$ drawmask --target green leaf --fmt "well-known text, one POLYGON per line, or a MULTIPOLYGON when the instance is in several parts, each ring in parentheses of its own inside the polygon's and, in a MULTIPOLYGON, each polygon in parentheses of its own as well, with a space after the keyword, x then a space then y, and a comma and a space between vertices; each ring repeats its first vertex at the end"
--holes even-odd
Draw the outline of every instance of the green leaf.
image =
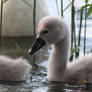
POLYGON ((22 0, 26 5, 32 8, 31 4, 26 0, 22 0))
POLYGON ((89 0, 85 0, 86 5, 87 4, 89 0))
POLYGON ((61 15, 59 13, 58 2, 57 0, 56 0, 56 4, 58 15, 61 15))
POLYGON ((63 11, 63 12, 67 10, 72 4, 74 1, 75 0, 72 0, 65 8, 63 11))
POLYGON ((91 6, 89 5, 91 4, 87 4, 83 6, 82 5, 81 10, 82 10, 91 6))
POLYGON ((92 12, 92 3, 88 9, 88 13, 87 11, 86 16, 87 18, 92 12))
POLYGON ((9 0, 4 0, 3 3, 5 3, 9 0))

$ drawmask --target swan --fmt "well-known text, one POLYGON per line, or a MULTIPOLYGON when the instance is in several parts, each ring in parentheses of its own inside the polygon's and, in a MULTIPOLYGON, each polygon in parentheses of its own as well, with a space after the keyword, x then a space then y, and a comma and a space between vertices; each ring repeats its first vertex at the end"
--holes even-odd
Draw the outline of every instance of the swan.
POLYGON ((28 62, 27 64, 27 60, 22 58, 15 59, 11 59, 10 57, 4 55, 0 55, 0 81, 25 81, 28 73, 30 72, 31 66, 28 62))
POLYGON ((49 16, 45 17, 39 22, 37 31, 38 31, 36 39, 33 45, 29 51, 30 55, 32 55, 38 50, 47 44, 53 45, 52 46, 52 50, 50 54, 48 62, 47 75, 47 79, 50 81, 68 82, 85 83, 92 83, 92 55, 90 55, 84 56, 75 60, 71 63, 67 62, 69 61, 70 51, 70 44, 71 46, 70 37, 70 31, 69 31, 67 26, 63 19, 61 17, 55 16, 49 16))

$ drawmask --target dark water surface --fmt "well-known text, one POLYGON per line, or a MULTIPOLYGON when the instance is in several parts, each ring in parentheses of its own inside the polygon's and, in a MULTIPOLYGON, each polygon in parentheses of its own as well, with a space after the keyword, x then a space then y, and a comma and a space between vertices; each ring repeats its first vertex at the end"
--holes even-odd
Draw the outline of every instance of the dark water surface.
POLYGON ((17 38, 2 38, 1 45, 2 43, 1 48, 1 52, 0 50, 1 54, 0 52, 1 55, 6 55, 13 58, 23 57, 23 58, 27 59, 32 66, 33 67, 32 70, 28 76, 27 80, 26 81, 26 82, 17 83, 15 82, 0 82, 0 92, 92 92, 91 86, 92 86, 92 85, 88 85, 73 84, 63 83, 55 82, 49 83, 46 78, 47 72, 47 68, 46 70, 47 64, 47 62, 50 50, 51 50, 50 47, 51 46, 45 47, 36 53, 36 55, 31 57, 30 55, 29 57, 28 51, 31 46, 33 41, 33 37, 21 37, 17 38))

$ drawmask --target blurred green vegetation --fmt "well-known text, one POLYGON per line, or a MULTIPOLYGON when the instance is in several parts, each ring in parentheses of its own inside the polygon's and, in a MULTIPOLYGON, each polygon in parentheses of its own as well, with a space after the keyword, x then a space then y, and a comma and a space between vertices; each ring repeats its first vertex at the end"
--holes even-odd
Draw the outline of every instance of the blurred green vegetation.
MULTIPOLYGON (((85 17, 84 21, 85 19, 84 33, 84 38, 83 51, 83 55, 85 55, 87 51, 86 50, 86 35, 87 29, 86 31, 87 25, 87 19, 90 15, 92 12, 92 3, 89 3, 89 0, 84 0, 85 4, 86 5, 81 6, 80 10, 78 10, 80 13, 80 20, 79 29, 78 40, 76 40, 76 32, 75 27, 76 23, 75 20, 75 16, 77 12, 76 11, 76 7, 75 9, 74 2, 77 0, 71 0, 71 2, 67 5, 65 9, 64 8, 62 13, 64 13, 67 9, 71 7, 71 55, 70 60, 71 60, 75 57, 79 57, 80 53, 80 49, 81 35, 82 24, 83 18, 83 12, 85 12, 85 17)), ((60 0, 62 1, 64 0, 60 0)))
MULTIPOLYGON (((86 52, 86 35, 87 29, 86 31, 87 23, 87 19, 90 15, 92 12, 92 3, 89 3, 89 0, 84 0, 85 4, 86 5, 81 6, 80 10, 77 11, 80 11, 80 22, 79 27, 78 42, 76 39, 76 34, 75 25, 76 25, 75 21, 75 17, 76 11, 75 12, 76 9, 74 5, 74 2, 77 0, 71 0, 71 1, 64 9, 63 6, 64 1, 62 0, 61 1, 60 5, 61 7, 61 12, 59 12, 58 5, 58 0, 56 0, 56 4, 58 13, 59 16, 63 17, 64 16, 64 12, 69 8, 71 7, 71 59, 70 57, 71 61, 74 57, 79 57, 80 53, 80 49, 81 35, 82 24, 83 18, 83 11, 85 11, 85 21, 84 36, 83 52, 84 56, 86 52)), ((35 26, 36 24, 36 10, 37 2, 38 1, 34 0, 33 11, 33 23, 34 33, 33 31, 34 35, 34 39, 35 38, 36 30, 35 26)), ((1 11, 0 15, 1 13, 0 18, 1 18, 0 21, 0 46, 1 44, 1 38, 2 28, 3 14, 3 4, 9 0, 1 0, 1 7, 0 5, 1 9, 0 13, 1 11)), ((26 4, 31 8, 32 8, 32 5, 29 4, 27 0, 21 0, 26 4)))

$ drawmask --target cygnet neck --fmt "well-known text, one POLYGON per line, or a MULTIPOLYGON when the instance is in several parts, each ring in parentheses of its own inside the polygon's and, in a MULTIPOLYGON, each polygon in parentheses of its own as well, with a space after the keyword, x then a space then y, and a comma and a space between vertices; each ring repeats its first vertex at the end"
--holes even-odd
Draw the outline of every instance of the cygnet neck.
POLYGON ((52 81, 54 80, 57 81, 63 80, 63 76, 67 68, 67 61, 69 61, 69 57, 70 51, 69 52, 70 48, 70 41, 68 40, 70 40, 68 35, 70 34, 68 34, 65 38, 58 43, 53 45, 52 48, 51 54, 49 58, 48 73, 48 79, 52 81))

